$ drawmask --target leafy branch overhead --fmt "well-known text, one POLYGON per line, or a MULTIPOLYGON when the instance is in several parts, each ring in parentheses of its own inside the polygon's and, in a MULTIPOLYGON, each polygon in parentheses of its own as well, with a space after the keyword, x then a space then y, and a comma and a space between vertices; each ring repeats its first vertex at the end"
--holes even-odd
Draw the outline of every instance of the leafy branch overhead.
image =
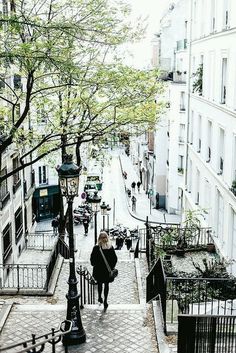
POLYGON ((139 22, 135 29, 129 23, 128 17, 130 9, 120 1, 92 0, 67 0, 35 1, 14 0, 8 13, 1 15, 0 40, 0 100, 1 104, 0 117, 0 155, 13 143, 20 146, 21 155, 19 168, 1 177, 0 181, 58 149, 87 142, 121 129, 126 125, 137 126, 140 131, 154 124, 159 114, 164 108, 163 104, 155 105, 155 94, 163 90, 162 84, 157 80, 158 71, 138 70, 124 65, 119 57, 123 43, 139 39, 143 34, 143 29, 139 22))

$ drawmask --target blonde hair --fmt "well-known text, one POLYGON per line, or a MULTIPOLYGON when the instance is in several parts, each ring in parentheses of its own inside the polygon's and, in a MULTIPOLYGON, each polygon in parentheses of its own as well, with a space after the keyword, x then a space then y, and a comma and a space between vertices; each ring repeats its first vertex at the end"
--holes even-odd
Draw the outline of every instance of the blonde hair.
POLYGON ((98 245, 104 249, 108 249, 111 248, 112 245, 109 237, 107 233, 108 232, 102 231, 101 231, 98 238, 98 245))

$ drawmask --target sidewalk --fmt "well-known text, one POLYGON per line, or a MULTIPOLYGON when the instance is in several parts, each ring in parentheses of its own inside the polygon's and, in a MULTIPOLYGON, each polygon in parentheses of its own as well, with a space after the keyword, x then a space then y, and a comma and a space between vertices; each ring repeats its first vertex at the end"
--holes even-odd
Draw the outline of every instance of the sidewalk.
MULTIPOLYGON (((181 219, 180 215, 169 214, 164 210, 158 210, 152 206, 150 200, 144 190, 142 184, 140 187, 140 192, 139 194, 136 185, 135 192, 131 194, 137 198, 136 205, 136 211, 132 211, 131 202, 127 195, 128 209, 130 213, 134 217, 145 222, 147 217, 150 222, 167 223, 180 223, 181 219)), ((130 158, 124 153, 120 155, 121 170, 127 172, 127 179, 124 179, 126 190, 129 189, 131 190, 131 184, 134 180, 137 183, 139 181, 139 177, 135 171, 134 166, 130 158)))
MULTIPOLYGON (((124 246, 121 251, 116 251, 118 258, 118 267, 119 275, 111 285, 108 299, 109 307, 105 313, 102 305, 86 305, 81 314, 83 324, 87 338, 86 343, 69 348, 69 352, 77 353, 132 353, 136 352, 143 353, 157 353, 176 352, 176 348, 169 349, 165 342, 162 329, 155 331, 154 319, 151 304, 146 304, 145 281, 147 273, 147 266, 144 258, 136 259, 124 246), (157 336, 160 345, 158 350, 157 336)), ((55 291, 52 297, 26 297, 22 296, 8 297, 0 297, 5 304, 12 305, 11 310, 0 332, 0 347, 16 343, 30 338, 32 333, 39 335, 49 332, 52 327, 58 328, 61 321, 66 319, 66 294, 68 290, 67 282, 69 274, 69 260, 64 260, 56 286, 55 291)), ((76 266, 81 265, 86 266, 91 273, 89 258, 94 242, 94 226, 91 222, 88 235, 84 237, 83 225, 74 226, 76 266)), ((149 206, 149 199, 142 189, 140 194, 136 194, 138 212, 133 212, 128 204, 128 210, 132 216, 145 222, 147 215, 151 221, 163 222, 164 216, 159 210, 151 209, 151 215, 148 214, 149 206)), ((127 171, 128 175, 125 186, 130 188, 132 180, 138 181, 132 163, 128 157, 121 155, 122 167, 127 171)), ((50 220, 38 223, 37 230, 51 229, 50 220)), ((165 214, 169 222, 175 222, 178 217, 165 214)), ((56 347, 56 352, 64 352, 64 348, 60 342, 56 347)), ((51 350, 45 347, 45 353, 51 350)))

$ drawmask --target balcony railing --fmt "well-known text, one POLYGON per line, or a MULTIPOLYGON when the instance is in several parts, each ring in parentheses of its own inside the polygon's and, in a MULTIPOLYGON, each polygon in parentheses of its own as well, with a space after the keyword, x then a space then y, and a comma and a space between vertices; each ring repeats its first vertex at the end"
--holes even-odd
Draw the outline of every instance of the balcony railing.
POLYGON ((7 192, 4 196, 0 201, 0 210, 2 210, 10 199, 10 192, 7 192))
POLYGON ((13 185, 13 194, 17 193, 16 192, 19 188, 21 184, 21 179, 18 179, 13 185))
POLYGON ((186 71, 183 72, 177 71, 173 73, 173 81, 175 82, 186 83, 186 78, 187 76, 186 71))

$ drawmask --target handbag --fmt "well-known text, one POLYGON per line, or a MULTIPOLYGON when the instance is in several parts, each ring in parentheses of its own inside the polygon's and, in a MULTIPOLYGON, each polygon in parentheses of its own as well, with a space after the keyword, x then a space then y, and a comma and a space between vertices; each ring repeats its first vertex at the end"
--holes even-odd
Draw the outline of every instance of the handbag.
POLYGON ((109 282, 113 282, 116 276, 117 277, 118 275, 118 270, 116 268, 112 269, 111 268, 109 265, 107 260, 100 246, 99 249, 100 251, 106 266, 109 273, 109 282))

